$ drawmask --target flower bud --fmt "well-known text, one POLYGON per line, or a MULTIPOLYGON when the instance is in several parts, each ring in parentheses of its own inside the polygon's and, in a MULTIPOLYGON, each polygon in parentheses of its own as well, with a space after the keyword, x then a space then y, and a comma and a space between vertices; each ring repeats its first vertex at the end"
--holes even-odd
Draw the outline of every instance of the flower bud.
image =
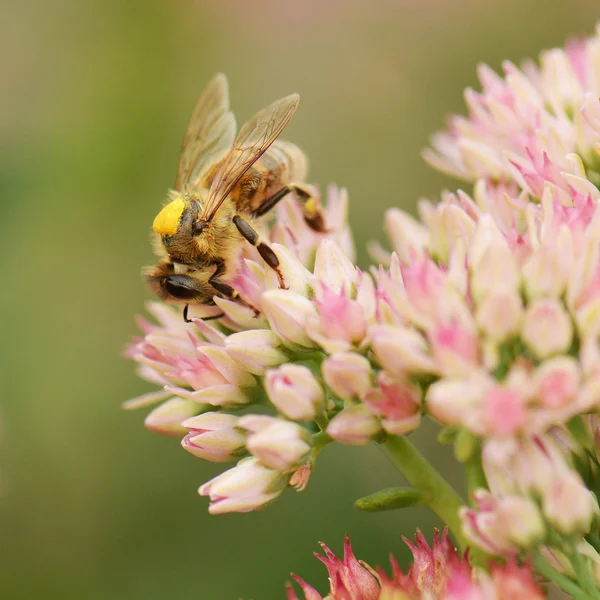
POLYGON ((408 264, 403 266, 401 270, 404 287, 408 298, 410 302, 417 311, 431 317, 435 318, 439 311, 439 305, 442 298, 447 287, 447 274, 433 261, 430 258, 426 257, 420 260, 414 259, 408 264))
POLYGON ((561 304, 553 299, 538 299, 529 304, 526 311, 522 331, 522 337, 524 341, 537 357, 543 359, 555 354, 566 352, 571 346, 573 334, 573 327, 569 316, 561 304))
POLYGON ((459 239, 468 244, 472 236, 476 226, 474 219, 465 209, 457 204, 448 202, 443 202, 435 206, 432 211, 429 223, 430 227, 430 250, 442 263, 447 264, 452 247, 459 239))
POLYGON ((433 354, 443 374, 447 376, 458 376, 470 372, 478 362, 480 350, 476 333, 473 329, 455 321, 446 325, 441 325, 429 334, 433 354))
POLYGON ((356 445, 365 445, 371 442, 381 430, 381 426, 378 420, 366 405, 362 405, 349 406, 343 410, 332 419, 327 428, 327 434, 331 437, 339 442, 356 445))
POLYGON ((564 290, 566 283, 567 275, 564 271, 560 258, 555 248, 542 247, 531 255, 523 267, 524 283, 528 298, 544 297, 548 296, 555 297, 560 297, 564 290))
MULTIPOLYGON (((302 264, 291 250, 280 244, 274 243, 270 246, 277 256, 279 263, 279 271, 283 277, 287 289, 292 292, 303 296, 307 295, 309 287, 308 282, 312 275, 308 269, 302 264)), ((279 280, 276 272, 272 269, 266 269, 266 275, 267 287, 270 289, 279 289, 279 280)))
POLYGON ((564 535, 572 535, 576 533, 588 533, 594 516, 598 514, 598 505, 593 495, 585 486, 578 475, 572 471, 568 471, 555 478, 543 499, 543 511, 550 522, 564 535))
MULTIPOLYGON (((246 443, 247 449, 259 460, 262 465, 283 473, 294 469, 306 463, 312 449, 309 432, 301 426, 293 422, 274 418, 270 424, 256 432, 250 434, 246 443)), ((240 417, 238 425, 243 428, 246 417, 240 417)))
POLYGON ((271 401, 280 413, 289 418, 295 420, 312 421, 324 408, 324 393, 322 387, 309 369, 305 366, 290 364, 285 364, 277 369, 267 371, 265 379, 265 387, 271 401))
POLYGON ((348 294, 353 284, 357 283, 358 278, 357 269, 337 244, 329 239, 325 238, 321 242, 317 250, 315 259, 314 272, 315 277, 324 283, 338 294, 345 290, 348 294))
POLYGON ((379 387, 368 392, 364 399, 365 404, 378 416, 382 418, 382 426, 388 433, 396 435, 404 435, 417 428, 421 420, 420 407, 421 391, 417 386, 409 382, 393 381, 384 375, 379 377, 379 387))
POLYGON ((160 405, 148 414, 144 422, 145 426, 153 432, 172 437, 180 437, 187 432, 186 428, 181 423, 191 416, 197 414, 204 408, 196 402, 180 398, 171 398, 160 405))
POLYGON ((209 496, 211 501, 209 508, 210 514, 221 514, 231 512, 237 512, 244 513, 263 508, 281 494, 287 484, 288 478, 277 471, 265 467, 253 456, 240 461, 237 465, 206 483, 199 488, 199 494, 203 496, 209 496))
POLYGON ((514 435, 525 426, 527 421, 526 398, 521 394, 522 390, 514 389, 507 386, 494 385, 487 392, 484 401, 484 419, 487 426, 487 431, 494 435, 502 437, 510 436, 514 435))
POLYGON ((483 215, 480 219, 471 246, 470 254, 473 272, 471 280, 472 292, 477 303, 493 290, 504 290, 509 292, 517 289, 519 282, 519 271, 514 257, 503 235, 491 215, 483 215))
POLYGON ((494 555, 501 555, 509 553, 515 550, 514 545, 509 538, 505 521, 498 509, 498 500, 486 490, 479 489, 472 494, 478 509, 464 507, 460 509, 460 516, 465 535, 473 543, 487 552, 494 555))
POLYGON ((184 421, 183 426, 190 431, 182 440, 182 447, 195 456, 213 462, 227 462, 244 454, 245 436, 236 426, 238 417, 217 412, 208 412, 184 421))
POLYGON ((232 334, 227 337, 225 341, 225 346, 229 355, 236 361, 243 366, 250 372, 256 375, 263 375, 267 368, 277 366, 287 361, 287 356, 277 349, 281 341, 274 332, 268 330, 259 329, 255 330, 250 330, 232 334))
POLYGON ((406 212, 396 208, 387 211, 385 217, 385 229, 392 243, 393 248, 400 258, 402 262, 407 263, 415 256, 421 257, 428 245, 429 237, 429 232, 425 226, 406 212))
POLYGON ((272 329, 281 339, 290 344, 313 348, 316 344, 309 338, 306 332, 306 323, 308 318, 317 316, 316 308, 311 301, 300 295, 284 290, 277 290, 266 291, 262 297, 262 307, 272 329))
POLYGON ((475 491, 473 496, 477 505, 476 510, 465 507, 461 509, 461 517, 465 534, 476 544, 491 554, 502 555, 513 552, 516 547, 526 549, 535 545, 545 537, 545 527, 536 503, 529 499, 512 495, 508 495, 497 498, 485 490, 480 489, 475 491))
POLYGON ((372 371, 370 363, 364 356, 350 352, 341 352, 328 357, 322 364, 321 368, 325 381, 336 396, 345 401, 362 398, 367 391, 371 388, 371 383, 372 371))
POLYGON ((519 332, 523 313, 522 302, 520 297, 516 290, 501 290, 494 290, 487 295, 478 306, 476 316, 477 323, 484 333, 496 342, 502 342, 519 332))
POLYGON ((537 397, 542 405, 550 409, 557 409, 564 406, 576 397, 579 390, 580 379, 581 379, 579 366, 577 362, 574 358, 566 356, 562 356, 550 360, 544 361, 535 373, 534 382, 537 397))
POLYGON ((545 526, 537 506, 531 499, 514 496, 508 496, 501 499, 499 503, 498 508, 502 521, 505 523, 507 534, 510 540, 518 546, 525 549, 532 547, 542 540, 545 534, 545 526))
POLYGON ((447 425, 465 425, 478 434, 483 432, 479 419, 481 402, 485 389, 481 382, 474 379, 461 380, 441 379, 430 386, 427 393, 427 407, 432 416, 447 425))
POLYGON ((428 345, 422 335, 413 329, 385 325, 372 328, 372 348, 379 362, 385 370, 396 375, 404 373, 437 373, 438 369, 434 360, 427 352, 428 345))
POLYGON ((307 319, 307 334, 324 349, 327 353, 331 353, 348 350, 354 345, 358 345, 363 339, 367 331, 367 324, 363 309, 357 301, 349 299, 343 290, 339 295, 323 284, 321 288, 320 299, 316 302, 319 308, 319 317, 307 319))

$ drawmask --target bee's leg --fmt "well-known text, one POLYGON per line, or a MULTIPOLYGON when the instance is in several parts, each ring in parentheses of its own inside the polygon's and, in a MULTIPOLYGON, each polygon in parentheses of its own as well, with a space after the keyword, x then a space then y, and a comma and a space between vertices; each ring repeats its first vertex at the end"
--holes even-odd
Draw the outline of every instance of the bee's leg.
POLYGON ((194 321, 193 320, 188 318, 188 314, 189 304, 186 304, 183 310, 183 318, 186 323, 190 323, 194 321))
POLYGON ((319 199, 311 194, 309 187, 298 183, 295 184, 290 184, 289 186, 295 193, 298 198, 302 203, 303 213, 304 219, 309 226, 315 231, 322 233, 328 232, 325 222, 325 219, 319 199))
POLYGON ((308 187, 298 183, 293 183, 283 187, 283 188, 264 201, 256 210, 252 212, 252 216, 257 217, 262 216, 272 210, 277 203, 289 193, 295 193, 302 203, 303 207, 304 219, 311 228, 319 232, 326 232, 325 221, 321 206, 318 201, 310 192, 308 187))
MULTIPOLYGON (((186 304, 183 311, 183 318, 186 323, 191 323, 195 320, 193 319, 189 319, 188 316, 189 305, 186 304)), ((203 321, 213 320, 221 318, 225 316, 225 314, 221 312, 217 314, 202 318, 203 321)))
POLYGON ((277 192, 265 200, 263 202, 256 210, 251 213, 253 217, 260 217, 264 215, 274 208, 276 204, 288 194, 294 191, 290 186, 285 186, 277 192))
MULTIPOLYGON (((220 280, 219 277, 225 273, 225 265, 219 262, 217 268, 209 281, 213 288, 225 297, 229 299, 234 300, 253 310, 255 317, 259 316, 260 312, 257 308, 244 300, 232 286, 225 282, 220 280)), ((217 317, 209 317, 212 318, 219 318, 225 315, 222 314, 217 317)))
POLYGON ((238 215, 234 215, 233 221, 241 235, 250 243, 257 248, 259 253, 268 266, 272 268, 276 272, 279 282, 280 288, 287 289, 285 281, 281 272, 279 260, 274 252, 266 243, 262 241, 258 233, 252 228, 250 224, 238 215))

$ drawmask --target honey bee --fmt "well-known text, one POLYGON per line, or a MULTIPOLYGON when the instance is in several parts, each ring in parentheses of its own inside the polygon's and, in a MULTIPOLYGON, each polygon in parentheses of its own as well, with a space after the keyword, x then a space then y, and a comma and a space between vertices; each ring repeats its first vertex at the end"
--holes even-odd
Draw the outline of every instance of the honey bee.
POLYGON ((277 256, 254 228, 254 222, 261 219, 285 196, 293 192, 302 203, 305 220, 315 230, 324 232, 324 219, 318 202, 302 182, 306 174, 307 161, 303 152, 295 145, 277 139, 297 109, 300 96, 293 94, 276 101, 258 113, 243 125, 236 138, 234 117, 229 108, 228 85, 224 75, 219 74, 209 84, 195 106, 182 146, 175 187, 168 195, 168 202, 154 219, 155 251, 161 259, 158 264, 144 269, 144 274, 151 289, 164 300, 185 305, 183 318, 187 321, 188 304, 214 304, 214 295, 235 299, 245 304, 228 281, 234 276, 244 240, 255 246, 266 264, 278 274, 280 287, 285 287, 277 256))

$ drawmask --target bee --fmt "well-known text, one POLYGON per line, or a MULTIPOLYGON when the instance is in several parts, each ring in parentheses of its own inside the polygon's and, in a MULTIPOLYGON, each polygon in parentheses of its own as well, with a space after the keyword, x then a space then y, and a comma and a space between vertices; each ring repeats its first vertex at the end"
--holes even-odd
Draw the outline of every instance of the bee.
POLYGON ((155 249, 161 260, 155 266, 144 268, 144 274, 151 289, 165 301, 184 304, 184 319, 189 322, 187 311, 190 304, 214 304, 214 295, 237 300, 249 306, 229 283, 235 273, 244 241, 254 245, 267 265, 277 273, 280 287, 285 287, 277 256, 254 228, 254 224, 270 212, 281 199, 292 192, 302 204, 305 221, 316 231, 325 231, 323 215, 318 202, 302 182, 306 175, 307 161, 303 152, 293 144, 277 139, 297 109, 300 96, 293 94, 278 100, 259 112, 242 126, 237 136, 234 116, 229 108, 228 84, 224 75, 219 74, 209 84, 196 104, 183 142, 175 186, 168 194, 168 202, 154 219, 155 249))

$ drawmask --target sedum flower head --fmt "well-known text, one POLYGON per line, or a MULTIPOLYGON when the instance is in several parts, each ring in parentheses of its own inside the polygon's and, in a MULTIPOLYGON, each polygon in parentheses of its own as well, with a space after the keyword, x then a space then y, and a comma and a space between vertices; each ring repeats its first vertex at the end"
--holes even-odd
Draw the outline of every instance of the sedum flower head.
MULTIPOLYGON (((445 534, 429 547, 421 535, 413 546, 414 566, 404 574, 394 562, 391 576, 375 572, 357 562, 347 541, 343 561, 324 546, 331 587, 328 598, 403 600, 407 598, 541 598, 529 567, 515 561, 538 548, 566 574, 579 567, 570 548, 585 536, 595 538, 599 510, 596 498, 587 485, 598 469, 600 430, 595 414, 600 408, 600 130, 599 34, 542 55, 539 65, 504 65, 503 77, 481 66, 482 92, 466 91, 468 117, 452 117, 447 131, 437 135, 425 156, 430 163, 472 185, 472 189, 443 192, 439 201, 420 200, 417 217, 392 208, 384 220, 392 251, 375 248, 378 263, 365 271, 356 267, 346 218, 347 194, 331 188, 326 209, 327 232, 315 233, 306 226, 299 206, 284 201, 274 224, 265 236, 278 258, 285 285, 250 247, 230 282, 246 303, 215 297, 216 307, 191 307, 194 323, 185 324, 178 310, 156 303, 149 307, 156 323, 140 320, 142 332, 126 352, 138 365, 140 376, 161 389, 130 401, 129 407, 160 403, 145 420, 151 430, 183 438, 182 446, 195 456, 216 462, 240 461, 199 489, 209 499, 211 514, 262 509, 289 488, 303 490, 324 447, 331 442, 362 445, 412 433, 427 418, 437 421, 452 439, 458 460, 482 463, 479 480, 460 516, 464 537, 476 548, 506 561, 486 574, 475 571, 450 547, 445 534)), ((296 577, 307 600, 322 599, 316 590, 296 577)), ((288 599, 297 599, 295 590, 288 588, 288 599)))

